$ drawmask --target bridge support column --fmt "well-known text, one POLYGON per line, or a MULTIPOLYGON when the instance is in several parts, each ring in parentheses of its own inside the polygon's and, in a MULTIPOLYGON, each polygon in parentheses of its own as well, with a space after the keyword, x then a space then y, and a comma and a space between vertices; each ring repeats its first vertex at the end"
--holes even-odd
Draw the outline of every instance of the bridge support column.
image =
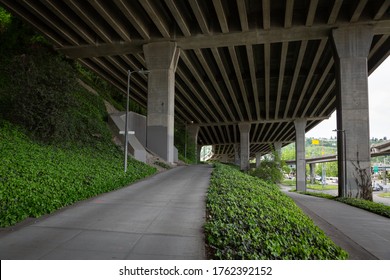
POLYGON ((336 29, 332 31, 335 55, 337 80, 337 126, 339 185, 339 196, 346 197, 359 197, 368 199, 372 199, 371 187, 369 129, 368 79, 367 60, 373 36, 370 26, 359 26, 357 27, 348 27, 336 29))
POLYGON ((309 163, 310 171, 310 180, 311 184, 314 184, 315 182, 315 168, 316 164, 315 163, 311 163, 310 165, 309 163))
POLYGON ((259 168, 261 164, 261 155, 262 154, 258 153, 256 155, 256 168, 259 168))
POLYGON ((240 132, 240 169, 243 170, 249 170, 249 165, 250 145, 250 139, 249 135, 251 127, 251 124, 247 123, 241 123, 239 124, 238 124, 240 132))
POLYGON ((174 110, 175 88, 175 73, 179 56, 179 50, 174 42, 158 42, 144 45, 143 48, 147 67, 150 72, 148 77, 147 132, 147 147, 168 162, 174 162, 174 110))
POLYGON ((275 152, 276 152, 279 158, 280 161, 281 158, 281 154, 282 144, 284 143, 280 142, 275 142, 274 145, 275 152))
MULTIPOLYGON (((197 146, 197 142, 199 130, 199 125, 196 125, 192 124, 188 126, 188 127, 189 145, 191 148, 193 145, 195 154, 191 155, 196 157, 195 158, 196 160, 197 146)), ((188 146, 187 149, 188 151, 188 146)))
POLYGON ((298 119, 294 121, 294 122, 296 134, 296 190, 299 191, 306 191, 306 171, 305 148, 305 137, 306 119, 298 119))
POLYGON ((229 161, 228 156, 227 154, 223 154, 221 157, 221 162, 226 163, 230 162, 229 161))
POLYGON ((239 164, 240 166, 240 144, 235 144, 234 147, 234 164, 238 166, 239 164))

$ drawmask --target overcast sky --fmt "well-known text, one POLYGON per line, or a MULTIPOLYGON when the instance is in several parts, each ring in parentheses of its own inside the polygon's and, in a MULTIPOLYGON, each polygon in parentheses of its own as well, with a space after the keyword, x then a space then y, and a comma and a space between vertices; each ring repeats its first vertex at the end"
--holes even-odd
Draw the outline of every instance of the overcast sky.
MULTIPOLYGON (((375 138, 381 139, 386 136, 390 140, 390 56, 369 76, 369 107, 370 129, 370 138, 374 137, 375 138)), ((307 133, 305 137, 324 138, 336 137, 336 132, 332 132, 332 130, 336 129, 336 111, 328 120, 321 121, 321 123, 307 133)))

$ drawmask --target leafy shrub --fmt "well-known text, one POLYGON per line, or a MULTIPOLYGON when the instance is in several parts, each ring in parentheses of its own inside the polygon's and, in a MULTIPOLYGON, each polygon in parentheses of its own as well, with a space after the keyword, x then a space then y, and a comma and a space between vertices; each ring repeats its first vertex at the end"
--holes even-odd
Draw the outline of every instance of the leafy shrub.
POLYGON ((64 62, 59 56, 49 55, 44 49, 36 51, 32 54, 25 54, 14 57, 5 73, 9 75, 9 85, 6 93, 8 97, 8 110, 5 111, 5 117, 13 122, 23 126, 30 132, 32 136, 46 142, 52 141, 57 134, 66 135, 62 130, 66 130, 67 123, 64 116, 68 113, 69 109, 76 106, 76 102, 71 94, 76 90, 76 77, 69 63, 64 62))
POLYGON ((156 169, 132 159, 128 161, 129 166, 127 174, 123 172, 123 154, 113 145, 102 144, 96 147, 73 147, 61 148, 50 145, 42 145, 35 143, 26 137, 20 130, 15 128, 8 122, 0 121, 0 223, 1 227, 10 226, 28 217, 38 217, 44 214, 50 213, 60 208, 78 201, 86 199, 95 195, 113 190, 155 173, 156 169))
POLYGON ((253 170, 249 171, 249 174, 253 176, 257 177, 265 181, 267 181, 273 183, 277 183, 281 182, 284 176, 283 175, 283 167, 284 163, 279 159, 279 156, 277 152, 274 152, 274 155, 272 159, 266 158, 261 161, 261 165, 257 168, 253 170))
POLYGON ((0 8, 0 34, 3 33, 11 22, 11 15, 5 10, 1 7, 0 8))
POLYGON ((293 201, 279 190, 277 186, 247 175, 227 166, 216 164, 211 179, 210 187, 208 191, 207 204, 208 220, 205 226, 207 244, 212 250, 212 258, 219 259, 346 259, 348 254, 338 247, 297 207, 293 201))

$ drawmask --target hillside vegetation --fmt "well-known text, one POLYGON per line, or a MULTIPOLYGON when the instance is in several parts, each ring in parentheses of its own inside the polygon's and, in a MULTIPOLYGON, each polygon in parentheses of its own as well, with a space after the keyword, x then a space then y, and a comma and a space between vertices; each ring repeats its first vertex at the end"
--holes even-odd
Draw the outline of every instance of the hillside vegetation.
POLYGON ((155 169, 135 160, 129 160, 128 174, 123 172, 122 164, 123 154, 113 145, 104 144, 94 147, 71 147, 63 148, 52 145, 43 145, 31 140, 19 129, 7 122, 0 120, 0 159, 1 163, 0 168, 0 227, 6 227, 21 221, 28 217, 37 217, 54 211, 65 206, 90 197, 119 188, 154 173, 155 169))
POLYGON ((123 170, 123 152, 113 143, 111 134, 106 123, 107 115, 102 97, 88 92, 79 86, 78 79, 89 71, 80 71, 80 66, 60 56, 46 43, 44 39, 27 28, 19 21, 11 18, 6 24, 2 21, 0 31, 0 163, 0 227, 10 226, 29 217, 37 217, 78 201, 122 187, 156 172, 156 169, 135 160, 129 158, 127 174, 123 170))

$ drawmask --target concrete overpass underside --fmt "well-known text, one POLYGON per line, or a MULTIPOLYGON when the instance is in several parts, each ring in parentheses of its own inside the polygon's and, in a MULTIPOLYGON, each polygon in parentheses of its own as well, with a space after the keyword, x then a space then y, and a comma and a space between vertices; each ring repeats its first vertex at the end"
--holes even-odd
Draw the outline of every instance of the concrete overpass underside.
MULTIPOLYGON (((127 89, 127 70, 136 71, 141 68, 150 70, 149 77, 135 74, 132 78, 131 98, 148 109, 148 135, 162 135, 167 146, 164 157, 170 160, 174 120, 188 124, 194 141, 199 145, 214 145, 218 157, 234 158, 239 143, 242 158, 249 149, 249 157, 270 153, 275 142, 285 144, 298 140, 297 136, 303 134, 331 115, 337 108, 339 137, 349 142, 355 135, 349 133, 353 125, 359 126, 346 112, 354 110, 368 122, 367 77, 390 55, 390 0, 278 0, 274 1, 228 0, 141 0, 137 1, 69 0, 58 1, 40 0, 0 0, 0 4, 44 34, 54 45, 58 51, 79 62, 111 83, 125 94, 127 89), (357 101, 344 85, 356 90, 354 82, 363 101, 357 101)), ((339 149, 344 149, 346 145, 340 140, 339 149)), ((366 133, 357 132, 364 138, 366 133)))

